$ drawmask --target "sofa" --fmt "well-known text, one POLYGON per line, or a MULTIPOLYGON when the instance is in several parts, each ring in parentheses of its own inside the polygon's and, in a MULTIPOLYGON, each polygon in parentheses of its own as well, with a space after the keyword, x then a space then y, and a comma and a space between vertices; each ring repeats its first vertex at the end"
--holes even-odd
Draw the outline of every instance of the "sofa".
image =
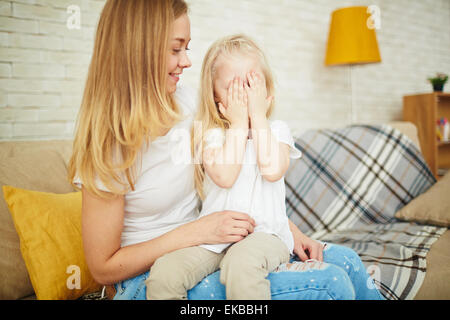
MULTIPOLYGON (((72 141, 66 140, 54 140, 50 141, 0 141, 0 182, 2 186, 7 185, 25 189, 58 194, 68 193, 76 191, 66 179, 68 161, 71 155, 72 141)), ((0 202, 0 258, 0 299, 36 299, 29 275, 21 253, 19 237, 16 231, 14 223, 5 200, 2 195, 0 202)), ((414 299, 450 299, 450 234, 447 229, 432 245, 426 256, 426 276, 414 299)), ((412 123, 399 121, 388 124, 400 131, 407 136, 420 148, 416 128, 412 123)))

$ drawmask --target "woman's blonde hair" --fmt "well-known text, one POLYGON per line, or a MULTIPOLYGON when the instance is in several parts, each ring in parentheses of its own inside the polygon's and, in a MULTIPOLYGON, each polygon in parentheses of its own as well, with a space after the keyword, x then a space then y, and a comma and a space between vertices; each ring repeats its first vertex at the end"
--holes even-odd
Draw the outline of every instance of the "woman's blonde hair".
MULTIPOLYGON (((261 68, 266 81, 267 96, 274 96, 274 79, 266 58, 263 52, 255 42, 247 36, 242 34, 238 34, 222 38, 213 43, 207 52, 204 59, 201 72, 201 79, 199 97, 199 107, 195 119, 195 124, 201 124, 201 130, 198 126, 192 127, 191 136, 191 148, 195 166, 194 175, 195 187, 199 197, 203 200, 205 196, 203 188, 203 183, 205 175, 202 160, 202 148, 205 134, 209 129, 218 128, 225 130, 229 128, 230 123, 220 112, 218 106, 215 101, 214 83, 216 74, 216 64, 218 57, 225 54, 230 55, 241 54, 254 56, 257 59, 261 68)), ((268 119, 272 113, 274 106, 273 99, 266 115, 268 119)))
POLYGON ((135 189, 137 165, 136 160, 142 161, 138 155, 143 143, 160 136, 181 119, 181 113, 173 97, 167 90, 167 73, 166 58, 169 49, 168 45, 174 20, 187 12, 187 4, 182 0, 108 0, 103 8, 98 24, 92 57, 89 68, 80 109, 77 119, 72 155, 68 167, 68 179, 76 189, 80 189, 72 182, 76 175, 80 178, 85 189, 91 193, 103 198, 111 198, 118 194, 122 195, 135 189), (106 193, 98 189, 95 182, 98 178, 112 193, 106 193))

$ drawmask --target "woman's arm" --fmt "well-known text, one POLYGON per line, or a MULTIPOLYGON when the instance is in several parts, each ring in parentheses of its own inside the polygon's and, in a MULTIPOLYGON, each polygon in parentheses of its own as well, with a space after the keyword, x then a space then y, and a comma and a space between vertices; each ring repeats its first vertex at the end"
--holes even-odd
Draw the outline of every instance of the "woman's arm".
POLYGON ((85 257, 90 271, 95 280, 100 284, 109 285, 140 274, 148 270, 155 261, 164 254, 178 249, 205 243, 222 243, 235 242, 244 238, 247 234, 252 232, 255 224, 254 220, 244 213, 226 211, 214 213, 190 223, 183 225, 157 238, 137 244, 121 247, 121 235, 123 227, 124 213, 124 196, 118 196, 113 200, 99 199, 82 188, 82 234, 85 257))

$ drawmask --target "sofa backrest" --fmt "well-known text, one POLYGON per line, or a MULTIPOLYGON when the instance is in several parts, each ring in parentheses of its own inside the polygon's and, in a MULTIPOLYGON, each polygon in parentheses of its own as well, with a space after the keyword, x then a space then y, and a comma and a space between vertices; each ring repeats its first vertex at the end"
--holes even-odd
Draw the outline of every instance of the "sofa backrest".
MULTIPOLYGON (((9 185, 20 188, 44 192, 65 193, 76 191, 66 179, 67 169, 67 164, 71 155, 72 141, 16 141, 0 142, 0 186, 9 185)), ((3 191, 0 188, 0 258, 0 299, 16 299, 31 295, 34 292, 20 251, 20 242, 14 226, 13 221, 3 195, 3 191)))
MULTIPOLYGON (((67 166, 72 150, 72 140, 51 140, 49 141, 0 141, 0 186, 9 185, 20 188, 45 192, 66 193, 75 191, 71 185, 66 179, 67 166)), ((2 193, 0 201, 0 258, 0 299, 16 299, 25 297, 33 294, 33 289, 23 260, 20 251, 19 239, 16 233, 13 222, 2 193)), ((388 123, 406 135, 420 148, 417 130, 414 124, 408 122, 399 121, 388 123)))
POLYGON ((421 148, 419 140, 417 127, 412 122, 402 121, 392 121, 394 122, 390 122, 387 124, 395 128, 410 138, 418 148, 420 150, 422 149, 421 148))

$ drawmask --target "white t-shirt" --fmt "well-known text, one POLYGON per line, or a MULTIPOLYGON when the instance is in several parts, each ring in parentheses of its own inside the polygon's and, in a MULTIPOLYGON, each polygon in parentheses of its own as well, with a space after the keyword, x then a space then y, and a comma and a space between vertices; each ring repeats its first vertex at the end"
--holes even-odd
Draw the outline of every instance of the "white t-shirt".
MULTIPOLYGON (((276 235, 284 242, 291 253, 293 252, 294 243, 292 234, 289 227, 289 221, 286 214, 285 199, 285 188, 284 177, 275 182, 269 182, 259 173, 253 139, 248 138, 243 163, 237 179, 231 188, 222 188, 216 185, 206 173, 205 175, 204 186, 205 198, 202 204, 201 217, 217 211, 230 210, 247 213, 254 218, 256 225, 254 232, 264 232, 276 235)), ((283 120, 270 121, 271 132, 278 141, 290 145, 289 158, 298 159, 303 154, 296 147, 288 126, 283 120)), ((204 148, 222 146, 225 140, 225 134, 222 129, 217 128, 207 132, 204 148)), ((202 245, 202 247, 215 252, 221 252, 231 244, 202 245)))
MULTIPOLYGON (((190 140, 190 130, 196 110, 195 96, 188 88, 178 87, 175 94, 176 100, 184 115, 185 119, 178 123, 165 135, 154 139, 147 151, 145 143, 141 151, 142 156, 142 165, 138 173, 134 191, 131 191, 125 195, 125 208, 124 225, 121 237, 121 247, 146 241, 155 238, 197 218, 200 201, 196 193, 194 185, 194 165, 191 159, 190 140)), ((98 178, 97 185, 99 189, 110 192, 98 178)), ((81 181, 76 175, 74 182, 81 188, 81 181)))

